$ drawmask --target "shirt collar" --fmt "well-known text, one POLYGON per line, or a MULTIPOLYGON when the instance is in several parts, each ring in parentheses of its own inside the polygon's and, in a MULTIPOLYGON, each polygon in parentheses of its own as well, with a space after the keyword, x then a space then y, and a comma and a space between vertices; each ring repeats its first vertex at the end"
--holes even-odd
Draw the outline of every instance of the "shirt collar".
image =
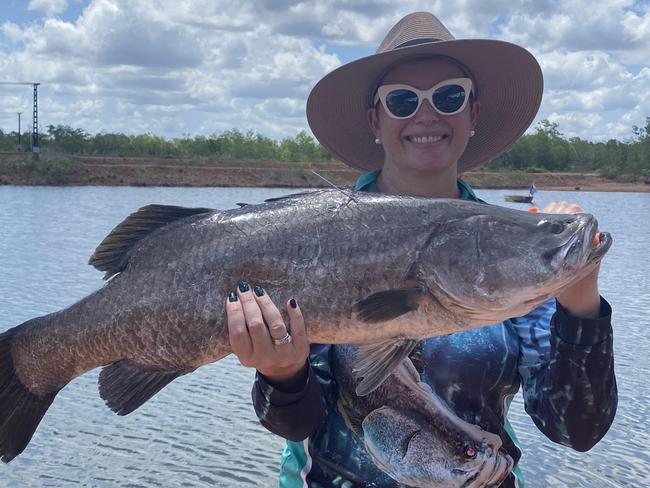
MULTIPOLYGON (((354 188, 358 191, 362 191, 374 193, 380 193, 379 189, 377 185, 377 178, 382 170, 376 170, 374 171, 366 172, 359 177, 354 188)), ((474 201, 479 201, 472 188, 464 181, 458 178, 457 183, 460 193, 460 199, 474 201)))

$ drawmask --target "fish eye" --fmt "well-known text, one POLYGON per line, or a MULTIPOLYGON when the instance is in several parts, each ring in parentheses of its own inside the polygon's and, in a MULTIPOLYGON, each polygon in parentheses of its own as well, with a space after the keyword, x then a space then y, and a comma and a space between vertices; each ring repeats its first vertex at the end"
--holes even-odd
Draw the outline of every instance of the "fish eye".
POLYGON ((552 222, 549 227, 549 231, 554 234, 560 234, 564 230, 564 226, 562 223, 558 222, 552 222))
POLYGON ((476 458, 477 454, 478 454, 476 449, 470 446, 466 448, 465 455, 468 459, 472 459, 476 458))

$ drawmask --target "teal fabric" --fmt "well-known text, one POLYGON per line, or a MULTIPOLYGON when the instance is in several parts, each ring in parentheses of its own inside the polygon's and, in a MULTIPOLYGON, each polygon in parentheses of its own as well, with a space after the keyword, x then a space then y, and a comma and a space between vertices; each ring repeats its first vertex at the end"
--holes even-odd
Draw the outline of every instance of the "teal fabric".
POLYGON ((304 479, 301 472, 306 466, 308 458, 303 443, 288 441, 283 452, 281 462, 279 480, 278 486, 284 488, 302 488, 304 485, 304 479))
MULTIPOLYGON (((361 175, 356 182, 355 189, 359 191, 364 191, 374 193, 381 193, 377 185, 377 179, 381 172, 381 170, 377 170, 375 171, 367 172, 361 175)), ((463 180, 460 179, 456 182, 460 191, 460 196, 459 198, 464 200, 479 201, 471 187, 463 180)))

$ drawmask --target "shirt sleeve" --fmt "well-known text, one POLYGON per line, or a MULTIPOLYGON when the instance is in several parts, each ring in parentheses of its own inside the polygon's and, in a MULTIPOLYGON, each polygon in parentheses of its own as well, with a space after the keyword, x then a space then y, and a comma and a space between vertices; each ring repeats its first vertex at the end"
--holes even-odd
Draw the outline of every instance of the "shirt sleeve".
POLYGON ((605 435, 612 423, 617 407, 617 390, 614 369, 611 317, 611 307, 602 297, 599 318, 589 319, 573 317, 555 299, 548 301, 523 318, 510 319, 520 340, 519 367, 526 410, 542 433, 555 442, 568 446, 579 451, 588 451, 605 435))
POLYGON ((308 370, 305 383, 290 391, 283 391, 274 386, 261 374, 257 372, 252 391, 252 398, 255 411, 261 423, 267 430, 288 440, 299 442, 313 434, 324 420, 327 414, 327 405, 325 393, 334 387, 328 360, 330 346, 312 345, 309 359, 308 370))

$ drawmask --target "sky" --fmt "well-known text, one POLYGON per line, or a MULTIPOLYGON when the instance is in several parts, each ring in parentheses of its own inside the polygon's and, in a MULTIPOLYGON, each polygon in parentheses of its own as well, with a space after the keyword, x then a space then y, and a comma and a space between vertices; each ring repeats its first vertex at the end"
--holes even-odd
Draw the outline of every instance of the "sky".
MULTIPOLYGON (((533 52, 544 72, 545 88, 541 109, 530 130, 543 118, 557 123, 564 136, 592 140, 631 139, 633 126, 643 126, 650 115, 650 0, 433 0, 425 1, 377 0, 0 0, 0 82, 39 82, 39 131, 50 125, 64 124, 91 132, 149 133, 169 137, 208 135, 232 129, 251 130, 275 139, 294 136, 302 129, 309 131, 305 115, 306 99, 311 88, 322 76, 344 63, 372 54, 393 24, 409 12, 424 10, 434 13, 457 38, 492 38, 516 43, 533 52)), ((33 92, 30 85, 0 85, 0 130, 16 131, 20 111, 22 127, 31 126, 33 92)))

